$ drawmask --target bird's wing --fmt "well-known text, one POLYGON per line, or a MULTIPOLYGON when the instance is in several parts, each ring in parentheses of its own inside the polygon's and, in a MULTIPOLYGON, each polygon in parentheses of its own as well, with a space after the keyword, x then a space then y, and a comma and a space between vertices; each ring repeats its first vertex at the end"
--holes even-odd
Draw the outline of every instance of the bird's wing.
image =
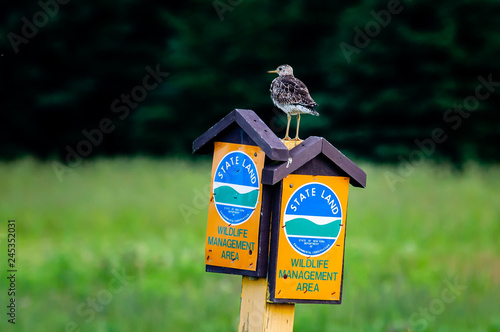
POLYGON ((275 79, 272 83, 271 88, 271 92, 274 96, 277 102, 281 104, 296 104, 311 108, 318 106, 318 104, 312 99, 306 86, 303 82, 298 79, 294 77, 281 76, 275 79))

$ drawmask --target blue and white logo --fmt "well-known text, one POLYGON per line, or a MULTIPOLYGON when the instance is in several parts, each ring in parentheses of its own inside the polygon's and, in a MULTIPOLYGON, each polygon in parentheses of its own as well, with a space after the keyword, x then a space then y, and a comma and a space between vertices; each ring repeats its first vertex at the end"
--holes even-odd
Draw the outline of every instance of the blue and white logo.
POLYGON ((239 151, 234 151, 225 155, 219 163, 214 176, 213 189, 213 195, 217 211, 223 220, 230 225, 238 225, 242 224, 248 220, 254 211, 258 201, 259 195, 259 176, 256 165, 250 156, 243 152, 239 151))
POLYGON ((326 185, 321 183, 313 182, 299 187, 291 196, 286 205, 284 215, 284 227, 286 238, 295 251, 302 255, 309 257, 318 256, 328 251, 335 243, 340 233, 342 225, 342 208, 338 198, 334 191, 326 185))

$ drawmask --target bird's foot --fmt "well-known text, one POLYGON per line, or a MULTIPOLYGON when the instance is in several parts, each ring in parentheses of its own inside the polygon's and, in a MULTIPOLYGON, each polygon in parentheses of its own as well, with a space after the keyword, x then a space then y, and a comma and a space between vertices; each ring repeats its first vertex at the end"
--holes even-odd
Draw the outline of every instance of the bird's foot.
POLYGON ((291 140, 294 141, 301 142, 302 141, 298 136, 293 139, 291 140))
POLYGON ((289 136, 285 136, 282 140, 283 141, 292 141, 292 140, 289 136))
POLYGON ((290 150, 296 147, 302 143, 302 140, 298 139, 300 140, 292 139, 288 139, 290 140, 282 140, 283 144, 290 150))

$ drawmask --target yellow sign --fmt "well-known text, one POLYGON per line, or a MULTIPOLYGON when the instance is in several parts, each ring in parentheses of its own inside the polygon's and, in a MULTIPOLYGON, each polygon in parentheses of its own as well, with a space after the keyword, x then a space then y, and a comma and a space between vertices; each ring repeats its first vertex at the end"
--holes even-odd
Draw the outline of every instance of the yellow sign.
POLYGON ((237 269, 255 271, 257 266, 259 230, 261 205, 261 176, 265 158, 265 154, 259 147, 246 145, 219 142, 215 142, 211 182, 211 192, 208 218, 205 256, 207 265, 237 269))
POLYGON ((282 299, 322 301, 333 301, 339 304, 341 299, 345 230, 349 182, 348 177, 300 175, 292 174, 283 179, 278 250, 277 255, 274 294, 274 299, 282 299))

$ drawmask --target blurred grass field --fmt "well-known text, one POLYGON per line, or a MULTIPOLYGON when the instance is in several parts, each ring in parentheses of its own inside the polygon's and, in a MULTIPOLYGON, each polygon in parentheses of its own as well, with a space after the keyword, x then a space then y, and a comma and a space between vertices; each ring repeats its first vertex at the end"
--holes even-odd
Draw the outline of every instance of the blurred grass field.
MULTIPOLYGON (((236 331, 238 323, 241 277, 204 272, 204 243, 211 164, 206 160, 191 161, 175 159, 159 160, 137 157, 95 160, 79 167, 59 181, 50 164, 29 159, 0 164, 0 245, 4 254, 1 267, 7 262, 6 243, 7 219, 15 219, 17 227, 17 316, 15 330, 20 331, 95 331, 236 331)), ((295 331, 500 331, 500 203, 499 199, 500 167, 468 165, 461 172, 445 166, 423 165, 392 191, 384 178, 385 171, 394 171, 395 167, 361 164, 368 175, 367 189, 351 188, 348 210, 343 305, 296 305, 295 331), (462 285, 459 292, 450 285, 462 285)), ((1 289, 2 306, 7 305, 7 280, 3 278, 1 289)), ((0 330, 5 331, 8 317, 3 313, 0 330)))

